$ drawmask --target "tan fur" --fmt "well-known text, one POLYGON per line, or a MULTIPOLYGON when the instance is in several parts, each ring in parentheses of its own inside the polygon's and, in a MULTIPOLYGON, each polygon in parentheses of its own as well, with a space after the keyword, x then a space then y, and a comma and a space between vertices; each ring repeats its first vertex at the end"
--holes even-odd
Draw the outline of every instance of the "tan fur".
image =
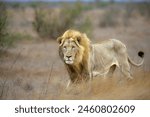
POLYGON ((135 66, 141 66, 143 64, 144 60, 144 59, 140 62, 142 63, 137 64, 130 59, 128 54, 127 51, 126 46, 120 41, 115 39, 112 39, 105 41, 98 44, 92 44, 92 50, 93 56, 91 56, 92 70, 93 77, 94 76, 101 76, 106 77, 106 75, 110 75, 108 76, 111 77, 116 67, 118 67, 125 77, 132 79, 131 73, 130 70, 130 64, 131 64, 135 66))
POLYGON ((142 65, 144 60, 139 64, 134 63, 128 56, 126 47, 123 43, 118 40, 112 39, 102 42, 98 44, 91 44, 90 41, 86 35, 74 30, 67 30, 62 36, 57 39, 57 40, 60 44, 59 49, 59 54, 61 58, 64 62, 68 72, 70 76, 71 82, 77 82, 82 80, 86 80, 96 76, 102 76, 111 75, 112 77, 112 74, 117 66, 122 72, 126 77, 131 78, 133 78, 132 77, 130 73, 130 67, 129 63, 136 65, 134 66, 138 66, 142 65), (67 45, 67 49, 65 49, 66 47, 67 45))

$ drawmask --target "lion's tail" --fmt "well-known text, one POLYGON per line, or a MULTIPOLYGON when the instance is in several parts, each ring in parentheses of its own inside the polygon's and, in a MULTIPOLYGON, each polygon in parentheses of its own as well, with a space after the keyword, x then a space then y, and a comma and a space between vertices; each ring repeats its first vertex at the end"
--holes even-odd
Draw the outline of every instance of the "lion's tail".
POLYGON ((133 65, 138 67, 142 65, 144 62, 144 52, 140 51, 138 52, 138 56, 142 58, 142 61, 140 63, 136 63, 132 60, 131 59, 128 55, 128 61, 133 65))

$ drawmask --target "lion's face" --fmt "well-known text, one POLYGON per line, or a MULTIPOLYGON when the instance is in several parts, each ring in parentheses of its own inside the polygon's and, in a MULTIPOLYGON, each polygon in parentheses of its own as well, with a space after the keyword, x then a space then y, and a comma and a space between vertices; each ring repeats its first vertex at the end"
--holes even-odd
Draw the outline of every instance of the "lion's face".
POLYGON ((62 50, 64 62, 67 64, 72 64, 76 61, 76 57, 79 50, 79 48, 74 40, 71 38, 72 39, 65 40, 62 46, 62 50))
POLYGON ((90 44, 89 40, 86 35, 74 30, 67 30, 63 35, 57 38, 57 40, 59 44, 59 54, 61 58, 66 64, 73 65, 77 66, 78 64, 82 63, 84 57, 86 58, 88 56, 88 52, 87 51, 89 47, 89 42, 90 44))

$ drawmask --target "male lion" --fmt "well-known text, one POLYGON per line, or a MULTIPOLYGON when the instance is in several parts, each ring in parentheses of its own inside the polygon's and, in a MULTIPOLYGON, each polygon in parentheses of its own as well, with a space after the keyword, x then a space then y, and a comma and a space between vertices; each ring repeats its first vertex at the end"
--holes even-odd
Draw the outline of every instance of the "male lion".
MULTIPOLYGON (((60 57, 63 61, 64 62, 70 77, 72 83, 77 82, 83 80, 87 80, 97 76, 113 75, 112 74, 117 66, 126 77, 132 79, 132 75, 131 77, 129 62, 130 63, 135 66, 140 66, 144 63, 144 59, 142 59, 141 63, 137 64, 132 61, 128 56, 126 47, 123 43, 118 40, 112 39, 100 43, 94 44, 92 44, 86 35, 75 30, 67 30, 60 38, 59 36, 57 40, 59 43, 59 53, 60 57)), ((139 51, 138 55, 142 58, 144 57, 144 53, 139 51)))

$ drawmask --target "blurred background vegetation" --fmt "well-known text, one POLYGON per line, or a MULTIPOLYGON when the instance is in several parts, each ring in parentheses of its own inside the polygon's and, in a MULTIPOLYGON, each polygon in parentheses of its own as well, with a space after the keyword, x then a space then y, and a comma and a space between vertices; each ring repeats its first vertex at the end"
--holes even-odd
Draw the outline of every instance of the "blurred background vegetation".
POLYGON ((31 27, 39 37, 38 38, 56 39, 59 35, 60 35, 66 30, 71 28, 72 29, 76 29, 81 31, 85 33, 91 38, 93 34, 92 30, 96 27, 93 25, 94 19, 89 15, 87 15, 87 12, 94 9, 99 9, 104 10, 104 11, 99 19, 99 23, 96 25, 100 27, 98 28, 116 27, 121 25, 126 26, 130 25, 130 20, 132 17, 136 17, 136 15, 140 15, 149 21, 150 17, 150 3, 145 2, 137 3, 132 2, 118 3, 113 2, 115 1, 107 2, 101 2, 100 0, 96 0, 92 2, 84 2, 80 1, 74 2, 23 2, 0 2, 0 45, 1 47, 8 46, 12 45, 14 41, 15 42, 19 40, 26 39, 31 39, 35 37, 37 38, 36 34, 34 34, 34 36, 26 31, 22 31, 23 33, 17 30, 22 30, 21 28, 25 27, 29 25, 30 25, 30 29, 31 27), (24 13, 25 13, 27 9, 30 9, 26 12, 33 12, 32 17, 33 17, 31 22, 31 20, 23 21, 20 26, 20 29, 15 30, 15 23, 17 24, 12 17, 16 17, 12 14, 18 11, 24 13))
POLYGON ((81 3, 78 2, 73 5, 69 6, 70 5, 64 5, 59 9, 54 9, 50 8, 48 9, 44 7, 42 8, 38 8, 40 7, 35 8, 35 22, 34 20, 33 25, 35 29, 41 37, 46 37, 55 39, 66 30, 70 28, 74 28, 81 29, 81 31, 88 32, 88 28, 89 30, 91 27, 90 22, 87 18, 85 21, 86 22, 78 22, 78 25, 76 22, 81 15, 81 14, 84 9, 84 8, 81 3))
MULTIPOLYGON (((9 29, 9 25, 11 25, 11 16, 9 10, 8 11, 9 7, 7 6, 11 6, 8 2, 8 4, 4 2, 0 2, 0 49, 7 48, 11 46, 12 46, 13 43, 17 41, 19 41, 23 39, 29 39, 29 36, 24 34, 18 33, 15 29, 15 33, 11 32, 9 29)), ((17 7, 12 5, 13 8, 19 8, 17 7)))

